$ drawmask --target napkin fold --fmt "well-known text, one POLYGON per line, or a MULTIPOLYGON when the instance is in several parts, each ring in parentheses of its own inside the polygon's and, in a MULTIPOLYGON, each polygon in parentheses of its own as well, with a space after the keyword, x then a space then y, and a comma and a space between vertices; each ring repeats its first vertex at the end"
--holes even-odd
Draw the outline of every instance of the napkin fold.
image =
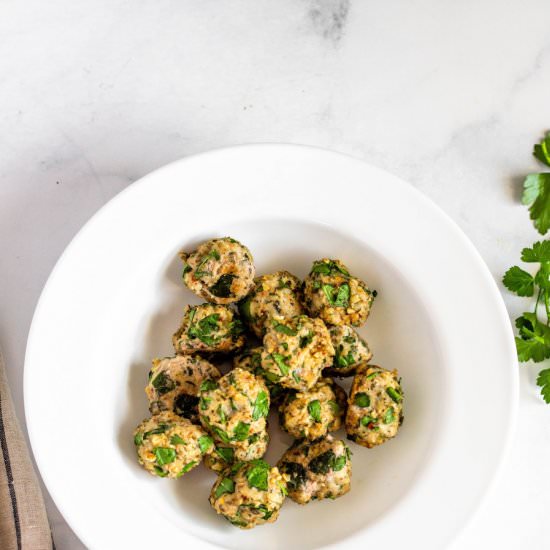
POLYGON ((53 543, 43 498, 40 488, 21 429, 17 420, 10 392, 8 387, 3 358, 0 351, 0 549, 5 550, 52 550, 53 543))

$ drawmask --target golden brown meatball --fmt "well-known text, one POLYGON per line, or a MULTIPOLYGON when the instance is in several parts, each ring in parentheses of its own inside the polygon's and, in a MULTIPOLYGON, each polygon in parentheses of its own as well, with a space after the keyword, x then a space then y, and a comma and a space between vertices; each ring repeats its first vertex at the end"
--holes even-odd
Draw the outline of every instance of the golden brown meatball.
POLYGON ((348 438, 363 446, 370 448, 381 444, 396 436, 403 418, 402 411, 403 394, 398 377, 397 371, 388 371, 376 366, 362 365, 357 368, 357 372, 354 378, 348 400, 348 407, 345 424, 348 438))
POLYGON ((336 431, 341 427, 345 412, 348 397, 342 388, 328 378, 321 378, 308 392, 289 392, 279 409, 280 426, 291 435, 297 439, 305 438, 311 440, 324 436, 329 432, 336 431))
POLYGON ((277 323, 269 326, 263 340, 264 345, 261 360, 263 369, 274 376, 278 377, 278 382, 282 387, 306 391, 311 388, 320 377, 322 369, 332 364, 332 359, 334 351, 327 328, 321 319, 313 319, 303 315, 291 319, 277 321, 277 323))
POLYGON ((279 469, 282 474, 287 476, 288 496, 299 504, 306 504, 312 500, 320 500, 326 498, 335 499, 345 494, 350 490, 351 482, 351 453, 344 441, 334 439, 331 435, 314 441, 298 440, 285 452, 278 464, 279 469))
POLYGON ((352 327, 345 325, 329 327, 329 331, 335 351, 334 361, 331 367, 325 370, 324 374, 333 376, 344 377, 353 375, 358 365, 363 362, 367 362, 372 358, 372 354, 367 344, 352 327))
POLYGON ((263 460, 254 460, 250 462, 239 462, 229 469, 224 470, 219 476, 212 489, 209 500, 211 505, 217 513, 225 517, 231 524, 243 529, 249 529, 261 524, 274 522, 277 518, 286 495, 286 483, 276 467, 272 467, 263 460))
POLYGON ((181 252, 181 257, 184 262, 183 281, 189 289, 207 301, 218 304, 227 304, 236 302, 246 296, 252 288, 255 270, 251 253, 247 248, 233 238, 225 237, 204 242, 194 251, 190 253, 181 252))
POLYGON ((222 305, 203 304, 195 306, 186 306, 181 326, 173 336, 173 344, 177 354, 193 354, 199 352, 228 352, 241 348, 244 344, 243 327, 241 321, 229 307, 222 305))
POLYGON ((188 419, 195 423, 199 423, 198 411, 199 389, 202 382, 207 379, 217 380, 221 375, 218 369, 200 356, 178 355, 176 356, 153 360, 153 366, 149 374, 149 382, 145 389, 149 402, 149 409, 152 415, 168 410, 188 419))
POLYGON ((309 274, 304 283, 304 294, 306 308, 312 316, 318 316, 328 324, 335 325, 347 325, 358 326, 363 324, 367 319, 375 293, 371 292, 365 283, 359 279, 351 275, 345 265, 338 260, 324 259, 315 261, 309 274))
POLYGON ((199 464, 202 459, 203 454, 213 452, 213 439, 200 427, 191 423, 188 419, 182 418, 169 411, 165 411, 143 421, 134 432, 134 441, 138 457, 138 461, 148 472, 159 477, 179 478, 199 464))
POLYGON ((303 313, 301 302, 302 298, 302 284, 298 278, 286 271, 280 271, 275 273, 258 277, 254 281, 254 287, 251 293, 239 303, 239 310, 244 321, 258 337, 262 338, 265 333, 266 325, 274 319, 285 319, 294 317, 303 313))
POLYGON ((270 402, 269 393, 265 384, 262 379, 243 369, 238 368, 231 371, 217 381, 205 381, 201 387, 199 406, 200 417, 202 425, 213 435, 216 445, 224 445, 233 449, 235 460, 250 460, 262 457, 266 450, 268 441, 267 424, 266 418, 269 412, 270 402))

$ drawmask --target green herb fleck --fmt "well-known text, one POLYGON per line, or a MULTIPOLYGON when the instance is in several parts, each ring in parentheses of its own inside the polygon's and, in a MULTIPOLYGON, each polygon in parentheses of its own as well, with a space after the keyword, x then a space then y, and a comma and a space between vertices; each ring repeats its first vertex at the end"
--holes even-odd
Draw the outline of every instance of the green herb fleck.
POLYGON ((281 373, 281 374, 285 376, 288 375, 289 369, 289 365, 284 361, 288 358, 278 353, 273 353, 271 355, 273 359, 279 368, 281 373))
POLYGON ((204 435, 199 438, 198 443, 201 454, 203 454, 207 452, 212 446, 213 445, 213 441, 211 437, 207 435, 204 435))
POLYGON ((297 332, 291 328, 284 324, 276 321, 273 322, 273 327, 276 331, 284 334, 290 336, 296 336, 297 332))
POLYGON ((269 399, 268 394, 264 391, 260 391, 258 394, 254 403, 254 406, 252 414, 252 419, 255 421, 259 419, 268 415, 269 411, 269 399))
POLYGON ((249 433, 250 425, 241 421, 239 421, 233 432, 234 436, 233 438, 238 441, 243 441, 247 438, 249 433))
POLYGON ((386 410, 383 420, 384 424, 389 424, 393 422, 395 420, 394 411, 393 407, 391 407, 386 410))
POLYGON ((172 463, 176 458, 176 452, 174 449, 165 447, 157 447, 153 450, 155 455, 157 464, 161 466, 172 463))
POLYGON ((186 445, 186 443, 179 435, 175 434, 173 435, 172 435, 170 439, 170 443, 173 445, 186 445))
POLYGON ((369 395, 363 392, 362 392, 355 394, 354 400, 354 404, 359 407, 364 408, 369 407, 370 405, 370 399, 369 395))
POLYGON ((217 500, 221 496, 226 493, 233 493, 235 489, 235 484, 233 480, 229 478, 225 477, 220 482, 214 493, 214 496, 217 500))
POLYGON ((219 278, 209 289, 210 293, 217 297, 222 298, 229 298, 232 294, 231 288, 233 279, 237 277, 232 274, 222 274, 219 278))
POLYGON ((308 412, 310 416, 314 421, 318 423, 321 422, 321 404, 319 400, 313 400, 308 403, 307 408, 308 412))
POLYGON ((247 474, 247 479, 249 486, 260 490, 267 491, 268 487, 268 476, 270 468, 269 464, 264 461, 260 459, 258 460, 254 460, 249 463, 250 467, 247 474))

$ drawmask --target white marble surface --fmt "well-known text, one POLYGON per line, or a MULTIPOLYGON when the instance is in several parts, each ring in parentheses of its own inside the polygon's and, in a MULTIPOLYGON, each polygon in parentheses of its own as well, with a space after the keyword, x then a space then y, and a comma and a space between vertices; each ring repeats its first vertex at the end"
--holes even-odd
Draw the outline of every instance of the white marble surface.
MULTIPOLYGON (((63 249, 86 220, 113 195, 149 171, 175 159, 212 148, 246 142, 290 142, 312 144, 346 152, 398 174, 433 199, 463 228, 485 259, 496 279, 537 236, 518 198, 522 176, 536 167, 530 155, 532 144, 550 124, 550 3, 546 0, 394 0, 386 3, 369 0, 160 0, 144 2, 121 0, 0 0, 0 336, 18 412, 23 422, 22 374, 25 344, 33 310, 46 278, 63 249)), ((541 549, 549 547, 545 531, 550 500, 550 408, 539 400, 534 382, 537 367, 522 367, 518 432, 503 474, 478 516, 455 544, 456 549, 541 549)), ((83 547, 48 498, 48 506, 58 550, 83 547)), ((503 293, 512 317, 521 310, 523 301, 503 293)))

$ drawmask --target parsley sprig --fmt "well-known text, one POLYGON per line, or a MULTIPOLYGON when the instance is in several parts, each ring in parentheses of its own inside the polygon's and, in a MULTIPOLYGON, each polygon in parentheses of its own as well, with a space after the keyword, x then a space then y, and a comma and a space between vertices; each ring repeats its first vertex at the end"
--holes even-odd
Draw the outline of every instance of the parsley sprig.
MULTIPOLYGON (((521 297, 536 297, 532 311, 524 312, 515 322, 518 333, 515 339, 519 362, 542 362, 550 357, 550 240, 535 242, 530 248, 523 248, 521 255, 522 262, 530 264, 538 264, 538 270, 533 274, 516 265, 507 270, 503 278, 504 286, 521 297)), ((550 228, 550 172, 528 174, 524 182, 522 203, 529 207, 529 213, 535 227, 541 235, 545 235, 550 228)), ((550 133, 548 131, 542 141, 534 146, 533 154, 543 165, 550 166, 550 133)), ((550 404, 550 368, 540 370, 536 383, 541 389, 541 394, 545 402, 550 404)))

